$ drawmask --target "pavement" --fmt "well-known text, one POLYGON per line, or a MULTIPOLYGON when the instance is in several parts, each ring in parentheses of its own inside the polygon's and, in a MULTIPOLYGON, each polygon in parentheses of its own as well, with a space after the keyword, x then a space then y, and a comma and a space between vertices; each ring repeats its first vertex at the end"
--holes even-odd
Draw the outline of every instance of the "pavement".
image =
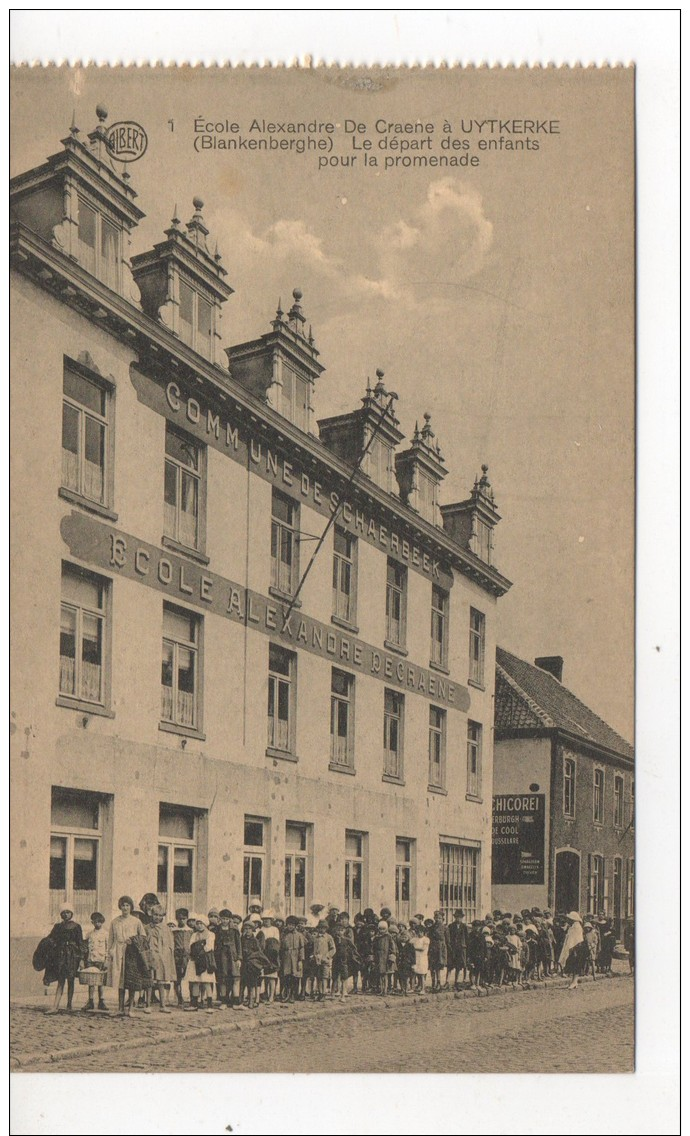
MULTIPOLYGON (((345 1000, 261 1005, 257 1011, 219 1010, 209 1014, 175 1009, 169 1014, 134 1010, 130 1018, 78 1010, 45 1016, 54 994, 10 1005, 10 1063, 15 1071, 137 1071, 330 1072, 383 1071, 457 1072, 457 1049, 471 1041, 468 1072, 625 1071, 633 1068, 633 1018, 634 984, 626 966, 619 963, 613 976, 582 979, 578 990, 568 991, 568 979, 553 978, 516 990, 505 987, 405 997, 351 995, 345 1000), (510 1039, 512 1032, 520 1044, 499 1047, 505 1056, 497 1065, 496 1038, 510 1039), (448 1030, 454 1037, 453 1061, 448 1068, 448 1030), (553 1045, 559 1029, 563 1034, 563 1048, 553 1045), (573 1068, 571 1039, 580 1053, 573 1068), (396 1040, 392 1058, 388 1041, 392 1030, 396 1040), (419 1028, 423 1022, 424 1045, 420 1044, 419 1028), (528 1033, 532 1039, 527 1049, 522 1043, 528 1033), (300 1046, 288 1043, 300 1036, 300 1046)), ((86 1001, 86 991, 77 990, 75 1002, 86 1001)), ((107 1001, 114 1002, 115 992, 107 991, 107 1001)))

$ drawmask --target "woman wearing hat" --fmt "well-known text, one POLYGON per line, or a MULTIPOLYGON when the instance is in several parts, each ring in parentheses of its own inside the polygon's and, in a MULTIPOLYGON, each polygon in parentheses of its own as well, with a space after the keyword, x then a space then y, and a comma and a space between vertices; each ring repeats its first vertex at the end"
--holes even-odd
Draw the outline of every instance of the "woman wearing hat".
POLYGON ((559 958, 559 965, 563 968, 563 973, 571 976, 570 990, 576 988, 578 984, 583 959, 584 935, 581 916, 578 912, 572 911, 563 917, 567 922, 567 928, 559 958))
POLYGON ((60 922, 54 925, 48 938, 53 945, 46 968, 43 981, 46 986, 57 981, 56 995, 53 1007, 46 1013, 53 1014, 58 1012, 65 985, 67 985, 67 1011, 72 1011, 75 978, 83 957, 83 938, 81 925, 73 921, 73 911, 69 908, 64 908, 60 913, 60 922))

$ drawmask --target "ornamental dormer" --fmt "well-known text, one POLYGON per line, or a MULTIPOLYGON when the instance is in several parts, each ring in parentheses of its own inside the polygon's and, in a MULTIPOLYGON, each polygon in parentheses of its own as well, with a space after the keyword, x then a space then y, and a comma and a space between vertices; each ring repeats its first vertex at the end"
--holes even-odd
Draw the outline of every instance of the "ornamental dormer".
POLYGON ((493 492, 488 477, 488 465, 482 465, 482 478, 476 477, 470 497, 465 501, 458 503, 441 506, 443 526, 448 535, 464 548, 468 549, 487 564, 492 565, 494 561, 494 528, 501 518, 496 507, 493 492))
POLYGON ((318 361, 319 353, 315 346, 311 326, 307 328, 306 319, 301 304, 303 295, 300 289, 293 289, 293 303, 286 317, 280 300, 269 332, 257 339, 226 349, 229 368, 234 379, 292 423, 306 432, 312 432, 313 396, 315 382, 325 369, 318 361))
POLYGON ((392 493, 396 492, 395 473, 395 449, 404 436, 399 429, 399 422, 392 409, 393 402, 397 397, 396 393, 387 391, 383 383, 384 371, 376 370, 377 382, 373 388, 368 380, 365 395, 362 399, 362 407, 347 414, 322 420, 318 422, 321 440, 335 454, 350 465, 355 466, 366 449, 360 469, 385 491, 392 493))
POLYGON ((439 487, 447 472, 438 441, 431 427, 431 414, 424 413, 424 426, 420 430, 416 422, 411 445, 408 449, 395 455, 395 467, 402 500, 430 523, 442 527, 442 520, 439 504, 439 487))
POLYGON ((209 246, 209 231, 202 214, 204 203, 198 196, 193 201, 194 214, 183 229, 175 206, 170 226, 164 233, 166 239, 148 251, 132 258, 132 271, 141 291, 142 307, 147 314, 163 323, 186 344, 212 363, 220 363, 220 336, 221 306, 234 290, 224 281, 227 273, 216 244, 213 254, 209 246))
POLYGON ((74 116, 67 137, 62 140, 63 150, 47 159, 45 163, 13 179, 11 183, 11 204, 13 217, 73 260, 87 273, 115 292, 138 305, 139 293, 132 277, 129 256, 131 232, 145 214, 134 204, 137 194, 129 184, 129 176, 123 163, 121 173, 108 145, 106 122, 108 111, 100 104, 96 109, 98 124, 84 142, 79 139, 80 131, 74 116))

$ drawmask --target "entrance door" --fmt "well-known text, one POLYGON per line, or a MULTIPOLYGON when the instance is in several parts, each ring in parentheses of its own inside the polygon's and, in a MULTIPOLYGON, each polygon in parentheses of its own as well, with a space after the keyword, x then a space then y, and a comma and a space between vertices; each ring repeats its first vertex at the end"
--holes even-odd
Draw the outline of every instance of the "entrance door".
POLYGON ((569 851, 561 851, 556 853, 555 888, 555 912, 561 912, 578 911, 580 904, 580 857, 577 852, 569 851))

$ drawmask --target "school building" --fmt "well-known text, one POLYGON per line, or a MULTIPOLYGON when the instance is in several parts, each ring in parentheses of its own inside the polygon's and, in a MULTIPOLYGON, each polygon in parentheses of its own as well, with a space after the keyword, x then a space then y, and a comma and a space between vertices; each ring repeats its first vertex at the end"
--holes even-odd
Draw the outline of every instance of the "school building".
POLYGON ((563 912, 611 916, 619 939, 626 920, 634 916, 635 883, 634 802, 634 748, 563 685, 563 659, 559 656, 544 656, 530 664, 498 646, 496 656, 492 886, 493 906, 513 912, 535 906, 563 912))
POLYGON ((130 177, 110 158, 105 109, 98 107, 96 127, 84 136, 73 124, 57 153, 12 181, 12 752, 12 978, 14 993, 36 989, 31 952, 67 904, 86 925, 94 908, 112 918, 119 895, 156 891, 171 913, 178 904, 206 911, 211 903, 243 912, 254 899, 287 916, 319 900, 355 912, 386 903, 400 916, 462 906, 470 919, 489 907, 496 603, 510 585, 494 565, 494 529, 500 519, 485 467, 463 502, 440 504, 446 467, 428 415, 406 445, 383 374, 353 380, 352 413, 316 420, 322 364, 297 288, 250 342, 223 347, 220 315, 233 290, 197 197, 187 224, 175 217, 151 248, 136 235, 143 218, 130 177), (329 520, 333 522, 304 576, 329 520))

